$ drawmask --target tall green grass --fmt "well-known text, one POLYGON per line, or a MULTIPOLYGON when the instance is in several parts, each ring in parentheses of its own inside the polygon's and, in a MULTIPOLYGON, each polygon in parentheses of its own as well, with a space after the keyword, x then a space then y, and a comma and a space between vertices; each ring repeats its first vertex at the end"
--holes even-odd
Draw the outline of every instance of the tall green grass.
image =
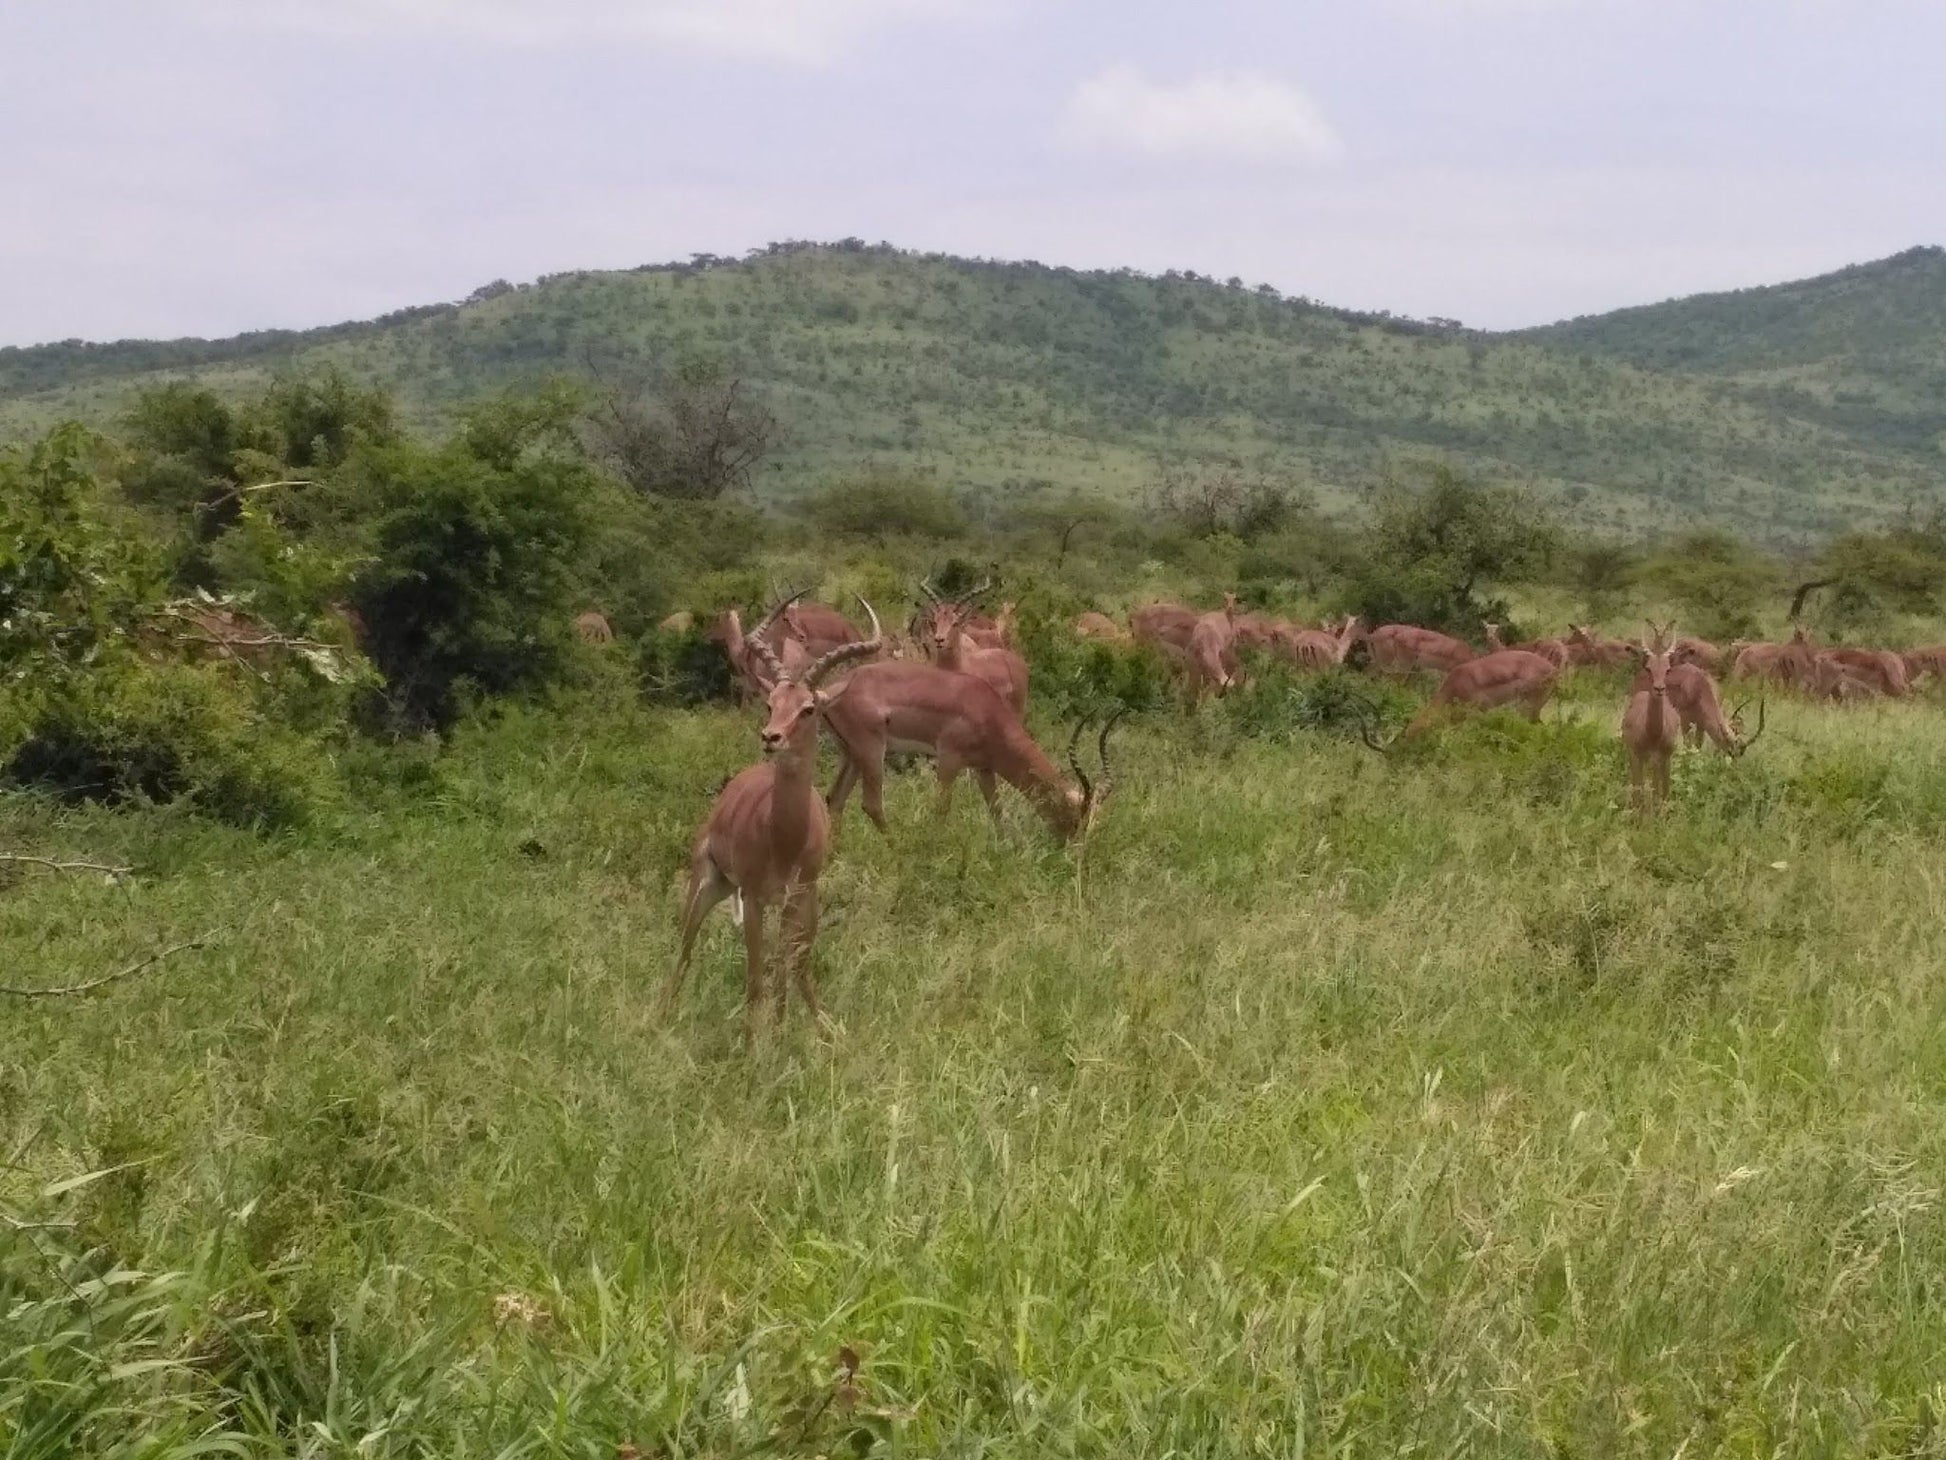
POLYGON ((1840 711, 1774 703, 1767 738, 1746 761, 1685 755, 1671 816, 1643 823, 1625 813, 1614 685, 1586 682, 1537 726, 1493 716, 1382 759, 1338 733, 1280 724, 1275 703, 1152 716, 1124 732, 1118 794, 1084 854, 1055 848, 1017 798, 996 832, 970 793, 939 827, 924 774, 894 782, 889 840, 851 811, 829 871, 817 970, 834 1026, 793 1018, 753 1052, 741 1045, 741 942, 717 920, 673 1023, 657 1019, 684 845, 716 785, 753 750, 753 718, 575 704, 471 728, 444 760, 398 754, 343 768, 354 795, 298 837, 266 838, 159 811, 113 814, 0 802, 0 844, 139 863, 127 884, 25 870, 0 874, 0 982, 62 982, 208 931, 213 943, 88 999, 0 1003, 0 1210, 32 1229, 0 1227, 0 1432, 9 1455, 605 1456, 879 1453, 1006 1456, 1937 1454, 1945 1328, 1946 748, 1932 704, 1840 711))

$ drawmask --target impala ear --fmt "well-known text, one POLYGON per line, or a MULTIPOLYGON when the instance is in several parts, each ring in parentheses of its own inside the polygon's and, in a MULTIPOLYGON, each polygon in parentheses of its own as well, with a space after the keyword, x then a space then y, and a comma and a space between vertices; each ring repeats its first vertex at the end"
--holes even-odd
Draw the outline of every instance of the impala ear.
POLYGON ((826 712, 848 692, 852 680, 848 677, 831 689, 817 689, 813 691, 820 713, 826 712))

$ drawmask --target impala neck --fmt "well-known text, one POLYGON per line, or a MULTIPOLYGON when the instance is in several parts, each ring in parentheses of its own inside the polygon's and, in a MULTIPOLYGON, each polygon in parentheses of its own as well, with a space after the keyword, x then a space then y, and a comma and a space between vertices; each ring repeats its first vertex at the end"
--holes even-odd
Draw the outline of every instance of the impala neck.
POLYGON ((771 811, 773 834, 780 843, 796 844, 807 834, 816 792, 815 779, 817 740, 817 717, 813 717, 807 729, 794 734, 786 749, 771 759, 773 777, 771 811))

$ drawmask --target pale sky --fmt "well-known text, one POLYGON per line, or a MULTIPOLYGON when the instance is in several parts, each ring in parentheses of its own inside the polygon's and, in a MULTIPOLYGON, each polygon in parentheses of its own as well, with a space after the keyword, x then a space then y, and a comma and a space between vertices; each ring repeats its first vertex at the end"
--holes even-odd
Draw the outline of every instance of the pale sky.
POLYGON ((0 0, 0 344, 302 327, 460 297, 487 280, 741 251, 775 239, 859 236, 909 247, 1091 267, 1186 268, 1343 304, 1507 328, 1690 292, 1796 278, 1946 237, 1946 5, 1933 0, 1102 0, 0 0))

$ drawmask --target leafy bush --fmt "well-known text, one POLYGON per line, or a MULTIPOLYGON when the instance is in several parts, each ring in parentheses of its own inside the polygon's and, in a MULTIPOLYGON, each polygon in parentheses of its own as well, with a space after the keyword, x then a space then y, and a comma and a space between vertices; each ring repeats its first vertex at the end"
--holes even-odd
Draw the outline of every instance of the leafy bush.
POLYGON ((376 702, 381 725, 393 731, 445 730, 472 694, 495 696, 535 691, 559 679, 569 662, 575 564, 590 532, 588 508, 596 489, 592 472, 577 455, 547 451, 543 443, 497 464, 474 453, 464 437, 439 449, 408 445, 360 448, 338 484, 349 518, 359 523, 368 559, 353 580, 350 599, 367 626, 366 651, 387 681, 376 702))
POLYGON ((685 707, 732 698, 737 679, 722 645, 709 637, 707 626, 702 624, 680 631, 652 630, 641 638, 638 656, 643 693, 653 702, 685 707))
POLYGON ((188 803, 231 824, 269 828, 299 824, 330 796, 330 763, 318 745, 259 712, 231 672, 219 665, 148 664, 132 659, 119 660, 117 670, 80 677, 40 700, 17 729, 0 772, 9 784, 48 791, 68 801, 188 803))
POLYGON ((946 540, 962 537, 968 528, 963 512, 944 489, 921 476, 884 468, 872 468, 854 477, 830 483, 807 499, 803 510, 814 527, 831 537, 880 543, 899 538, 946 540))

